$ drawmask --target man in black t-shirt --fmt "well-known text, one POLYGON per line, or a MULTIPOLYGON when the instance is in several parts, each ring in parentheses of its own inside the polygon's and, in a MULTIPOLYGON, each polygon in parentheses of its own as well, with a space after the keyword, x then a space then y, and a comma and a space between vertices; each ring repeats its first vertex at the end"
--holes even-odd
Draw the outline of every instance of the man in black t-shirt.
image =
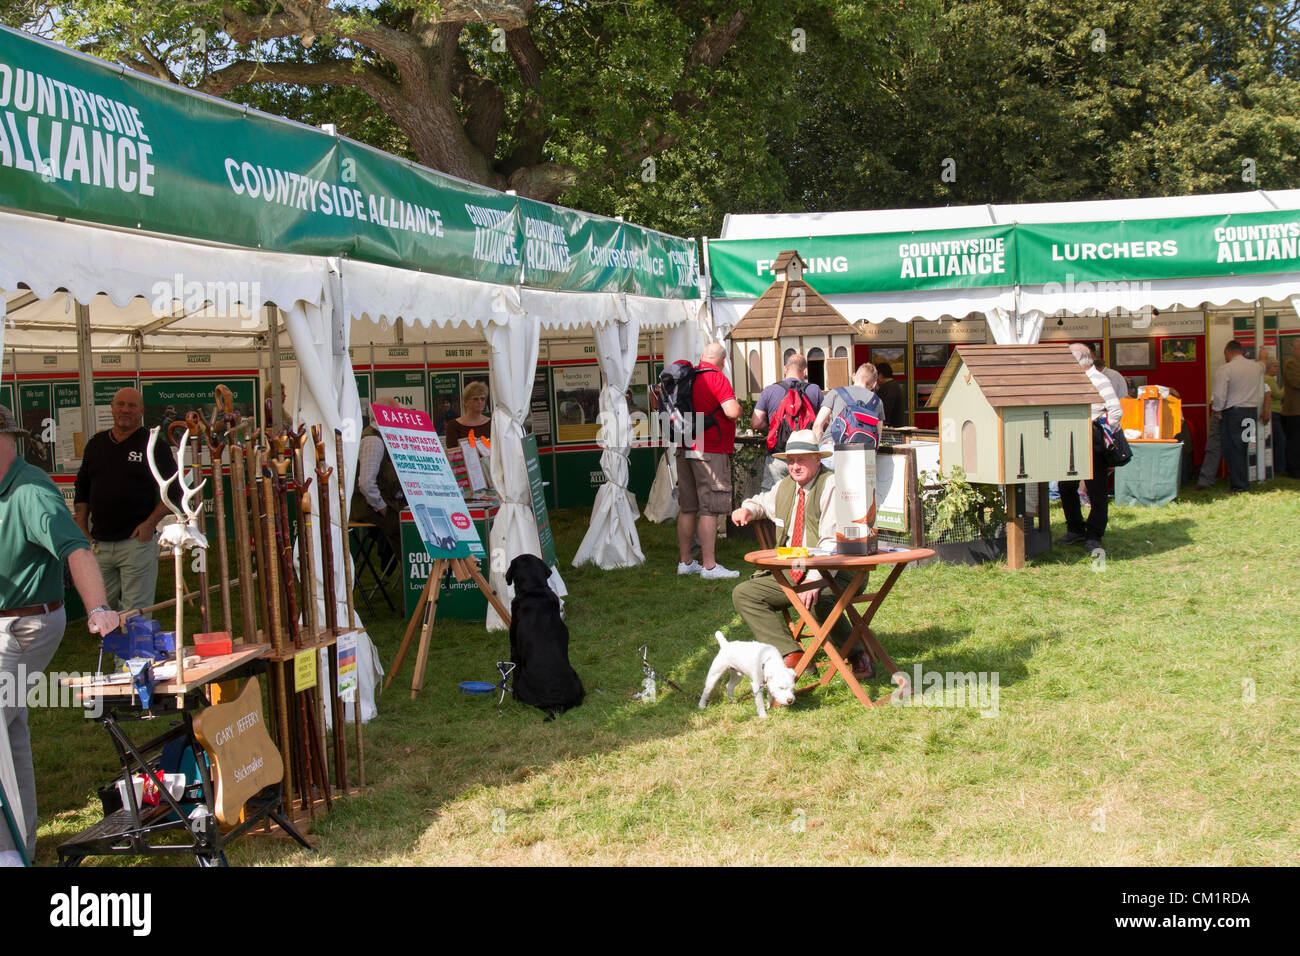
POLYGON ((875 390, 884 407, 884 423, 890 427, 898 428, 906 425, 907 404, 902 384, 893 378, 891 365, 885 361, 877 364, 879 380, 875 390))
MULTIPOLYGON (((85 446, 82 463, 76 479, 74 505, 76 522, 91 541, 104 579, 109 606, 119 610, 137 609, 154 603, 158 566, 158 548, 155 538, 156 523, 168 510, 160 495, 147 461, 148 431, 143 428, 143 401, 139 390, 124 387, 115 394, 111 407, 114 423, 112 428, 96 434, 85 446)), ((154 459, 160 474, 170 477, 178 468, 165 439, 155 446, 154 459)), ((179 502, 180 491, 173 486, 172 500, 179 502)))

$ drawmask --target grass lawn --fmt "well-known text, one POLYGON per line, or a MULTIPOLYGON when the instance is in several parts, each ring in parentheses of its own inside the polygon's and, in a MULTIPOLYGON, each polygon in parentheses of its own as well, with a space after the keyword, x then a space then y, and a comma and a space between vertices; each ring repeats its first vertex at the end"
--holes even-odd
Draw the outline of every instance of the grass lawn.
MULTIPOLYGON (((1020 571, 935 565, 905 573, 874 623, 883 643, 904 670, 997 674, 997 708, 908 706, 863 709, 839 681, 760 722, 750 701, 695 707, 720 628, 732 639, 751 639, 731 607, 731 583, 677 577, 673 528, 638 524, 647 563, 629 571, 560 567, 567 583, 571 657, 588 690, 586 704, 550 723, 522 704, 460 694, 460 680, 495 680, 494 662, 508 655, 507 635, 449 620, 436 627, 424 691, 411 701, 409 658, 366 730, 368 788, 315 824, 315 855, 269 839, 244 839, 230 854, 235 864, 1071 864, 1247 865, 1300 863, 1300 639, 1300 482, 1282 479, 1246 496, 1192 492, 1164 509, 1112 508, 1103 561, 1077 548, 1057 548, 1020 571), (642 681, 637 646, 649 642, 651 662, 688 691, 685 697, 663 687, 654 703, 632 700, 642 681)), ((32 710, 41 814, 38 863, 53 864, 58 843, 98 818, 95 791, 116 769, 107 735, 73 710, 32 710)), ((92 669, 96 646, 79 623, 70 626, 52 670, 92 669)), ((586 510, 553 513, 558 552, 570 560, 587 528, 586 510)), ((388 617, 369 624, 383 662, 391 662, 406 621, 388 617)), ((720 561, 738 569, 751 541, 720 542, 720 561)), ((889 697, 892 685, 878 678, 867 685, 873 698, 889 697)))

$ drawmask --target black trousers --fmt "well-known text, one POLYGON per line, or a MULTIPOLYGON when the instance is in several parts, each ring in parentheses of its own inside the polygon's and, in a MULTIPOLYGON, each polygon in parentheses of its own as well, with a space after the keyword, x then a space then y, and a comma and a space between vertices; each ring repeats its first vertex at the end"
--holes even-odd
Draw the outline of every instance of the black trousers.
POLYGON ((1108 520, 1108 484, 1109 470, 1104 459, 1104 440, 1099 440, 1094 429, 1093 452, 1093 474, 1084 482, 1091 505, 1086 523, 1083 517, 1077 481, 1058 481, 1059 493, 1068 531, 1086 536, 1091 539, 1101 539, 1105 532, 1108 520))

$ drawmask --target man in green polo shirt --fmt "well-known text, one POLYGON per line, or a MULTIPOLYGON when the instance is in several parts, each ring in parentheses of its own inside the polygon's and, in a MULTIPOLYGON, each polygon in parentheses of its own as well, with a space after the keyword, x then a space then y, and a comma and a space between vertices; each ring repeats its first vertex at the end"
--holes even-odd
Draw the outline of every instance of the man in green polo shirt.
MULTIPOLYGON (((88 630, 101 635, 118 628, 119 616, 106 605, 104 583, 88 541, 77 527, 60 492, 44 472, 23 460, 18 454, 17 437, 31 438, 8 409, 0 406, 0 693, 0 731, 7 735, 17 793, 6 792, 9 799, 18 803, 14 816, 23 829, 26 855, 35 851, 37 820, 35 780, 26 708, 26 689, 45 669, 58 647, 65 627, 63 565, 66 560, 74 584, 89 612, 88 630)), ((18 864, 22 859, 7 827, 0 826, 0 866, 18 864)))

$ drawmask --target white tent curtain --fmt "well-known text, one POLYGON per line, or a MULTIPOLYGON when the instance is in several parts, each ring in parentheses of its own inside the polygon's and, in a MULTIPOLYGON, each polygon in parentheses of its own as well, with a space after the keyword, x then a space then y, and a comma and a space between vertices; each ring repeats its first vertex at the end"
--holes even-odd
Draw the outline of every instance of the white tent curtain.
MULTIPOLYGON (((533 511, 522 442, 525 422, 528 417, 539 349, 539 324, 534 321, 522 321, 507 325, 488 324, 483 328, 490 350, 490 380, 493 410, 490 466, 502 504, 493 522, 488 547, 491 586, 508 606, 510 599, 504 575, 510 561, 521 554, 528 553, 541 557, 541 547, 533 511)), ((489 603, 486 623, 489 630, 505 629, 505 623, 489 603)), ((560 594, 564 593, 562 582, 552 581, 552 587, 560 594)))
MULTIPOLYGON (((361 425, 360 400, 347 351, 347 323, 343 324, 342 355, 334 356, 330 318, 336 301, 331 293, 324 309, 299 304, 284 314, 285 327, 296 356, 299 371, 298 388, 293 413, 294 422, 321 424, 325 450, 325 467, 332 469, 330 504, 331 540, 336 581, 340 579, 347 539, 347 511, 340 513, 335 482, 343 484, 345 501, 350 502, 355 480, 361 425), (345 458, 341 464, 337 459, 335 429, 342 433, 345 458)), ((361 674, 363 723, 376 715, 372 691, 382 671, 377 652, 354 608, 352 626, 360 629, 357 640, 357 661, 361 674)), ((320 533, 321 510, 317 506, 313 518, 315 533, 311 539, 315 572, 318 621, 324 626, 326 598, 320 533)), ((334 599, 337 621, 347 627, 347 596, 336 583, 334 599)), ((314 475, 317 461, 314 444, 309 441, 304 449, 304 468, 308 476, 314 475)), ((319 479, 312 479, 313 505, 319 501, 319 479)), ((327 707, 327 726, 332 726, 333 718, 327 707)))
POLYGON ((1027 313, 1023 312, 1017 315, 1014 311, 995 306, 986 315, 987 324, 996 344, 1034 344, 1038 342, 1043 324, 1043 312, 1035 310, 1027 313))
POLYGON ((573 560, 575 568, 590 561, 603 569, 637 566, 645 562, 635 525, 636 511, 627 488, 629 447, 631 424, 626 394, 636 362, 640 328, 639 320, 635 316, 596 327, 597 356, 604 380, 599 399, 600 423, 598 442, 602 447, 601 464, 606 480, 598 490, 591 514, 589 528, 573 560))

